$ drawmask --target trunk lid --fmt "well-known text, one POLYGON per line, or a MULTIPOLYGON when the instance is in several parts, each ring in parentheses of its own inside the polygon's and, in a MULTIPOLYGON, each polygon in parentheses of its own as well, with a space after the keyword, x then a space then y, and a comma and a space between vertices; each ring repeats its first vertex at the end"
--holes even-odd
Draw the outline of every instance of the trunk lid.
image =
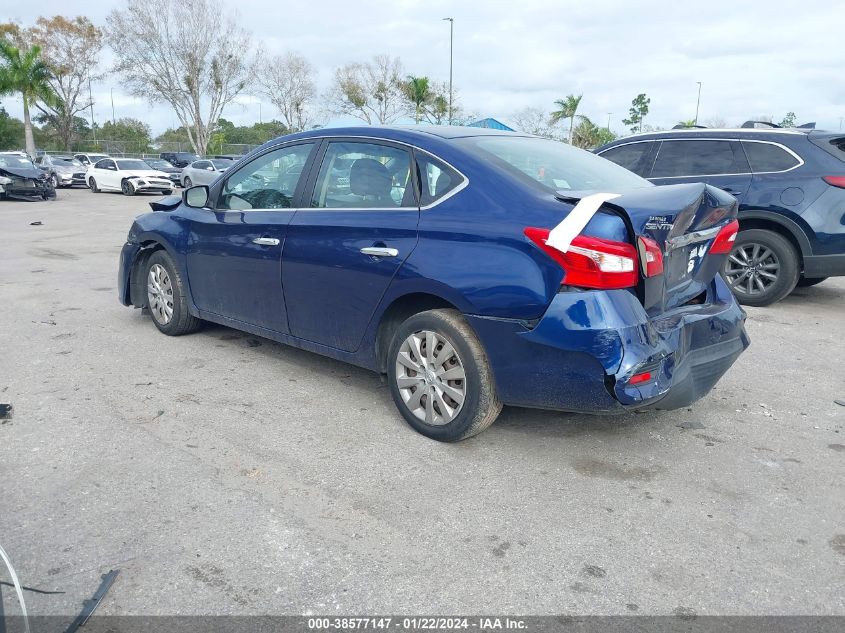
MULTIPOLYGON (((638 237, 642 236, 655 241, 663 254, 663 274, 648 279, 641 274, 638 293, 648 314, 657 314, 685 304, 702 294, 719 271, 728 254, 710 254, 710 247, 720 230, 736 218, 738 207, 735 197, 715 187, 701 183, 689 183, 642 188, 619 192, 620 196, 603 204, 601 209, 615 211, 626 222, 632 243, 638 245, 638 237)), ((583 193, 559 192, 558 199, 568 202, 580 199, 583 193)), ((644 270, 644 251, 640 248, 641 263, 644 270)))

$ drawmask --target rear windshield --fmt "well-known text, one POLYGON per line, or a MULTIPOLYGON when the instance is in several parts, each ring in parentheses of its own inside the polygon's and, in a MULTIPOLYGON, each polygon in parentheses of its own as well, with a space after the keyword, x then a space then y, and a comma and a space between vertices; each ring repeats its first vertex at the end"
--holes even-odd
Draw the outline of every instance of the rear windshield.
POLYGON ((824 136, 818 137, 812 134, 810 137, 811 142, 828 152, 828 153, 845 162, 845 136, 824 136))
POLYGON ((562 142, 530 137, 512 137, 503 135, 462 138, 458 141, 483 160, 487 160, 517 176, 550 191, 568 190, 573 191, 595 190, 612 192, 618 190, 652 186, 650 182, 614 163, 584 150, 572 147, 562 142))

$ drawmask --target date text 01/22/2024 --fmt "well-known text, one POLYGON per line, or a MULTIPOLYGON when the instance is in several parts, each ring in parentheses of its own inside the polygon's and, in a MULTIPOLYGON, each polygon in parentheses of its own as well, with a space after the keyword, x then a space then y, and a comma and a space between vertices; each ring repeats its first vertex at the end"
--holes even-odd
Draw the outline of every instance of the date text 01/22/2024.
POLYGON ((404 617, 400 618, 386 617, 354 617, 324 618, 317 617, 308 619, 307 626, 309 630, 388 630, 392 629, 409 630, 427 630, 431 631, 450 630, 474 630, 483 631, 506 630, 526 630, 526 624, 523 620, 514 618, 484 617, 473 618, 459 617, 404 617))

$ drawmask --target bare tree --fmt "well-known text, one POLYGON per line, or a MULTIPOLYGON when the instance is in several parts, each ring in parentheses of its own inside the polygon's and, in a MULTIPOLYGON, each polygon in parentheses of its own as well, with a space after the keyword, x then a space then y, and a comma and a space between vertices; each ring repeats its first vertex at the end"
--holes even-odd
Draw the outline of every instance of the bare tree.
POLYGON ((337 69, 333 85, 329 95, 331 109, 336 113, 356 117, 370 124, 384 124, 393 122, 403 115, 408 113, 407 101, 404 97, 402 84, 404 73, 400 59, 384 55, 376 55, 370 63, 352 63, 337 69))
POLYGON ((124 84, 131 94, 154 102, 169 103, 186 132, 196 153, 204 154, 223 110, 248 85, 254 65, 250 34, 238 25, 234 16, 224 15, 218 0, 147 0, 142 3, 130 2, 123 11, 115 10, 108 15, 108 41, 117 58, 116 69, 123 76, 124 84))
POLYGON ((551 121, 551 117, 549 113, 539 108, 531 107, 527 107, 513 113, 510 118, 520 131, 547 138, 556 138, 555 129, 554 125, 551 121))
POLYGON ((311 107, 317 94, 316 85, 314 80, 315 72, 314 66, 305 58, 293 52, 288 52, 283 55, 274 56, 262 64, 256 80, 260 90, 278 110, 284 123, 290 132, 304 131, 312 117, 311 107))
POLYGON ((43 113, 44 117, 54 128, 57 136, 65 150, 70 150, 77 128, 76 117, 92 105, 87 92, 88 85, 103 76, 97 73, 98 58, 104 43, 104 33, 86 17, 79 16, 71 19, 60 16, 49 18, 39 17, 34 27, 28 31, 31 41, 41 47, 41 55, 50 72, 48 82, 59 99, 53 102, 36 102, 36 106, 43 113))

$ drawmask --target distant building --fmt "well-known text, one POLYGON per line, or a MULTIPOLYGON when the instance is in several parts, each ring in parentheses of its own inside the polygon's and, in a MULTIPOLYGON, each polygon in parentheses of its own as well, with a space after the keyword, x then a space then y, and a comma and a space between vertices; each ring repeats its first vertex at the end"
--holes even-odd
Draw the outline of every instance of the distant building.
POLYGON ((514 129, 493 118, 485 118, 468 124, 469 127, 473 127, 486 128, 507 131, 515 131, 514 129))

